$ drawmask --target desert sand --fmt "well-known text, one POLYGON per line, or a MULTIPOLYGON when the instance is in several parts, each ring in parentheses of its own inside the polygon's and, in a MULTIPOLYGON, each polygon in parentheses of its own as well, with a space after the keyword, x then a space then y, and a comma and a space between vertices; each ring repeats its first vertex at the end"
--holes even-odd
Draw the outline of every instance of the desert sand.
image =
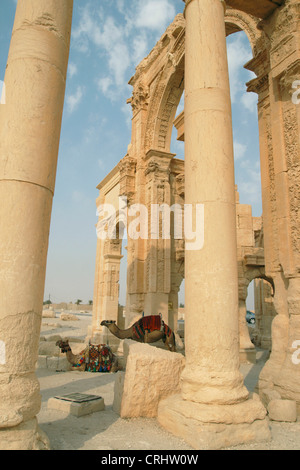
MULTIPOLYGON (((39 366, 36 371, 40 383, 42 399, 42 405, 38 418, 40 428, 46 433, 50 441, 51 450, 90 450, 123 451, 142 450, 146 451, 163 450, 196 451, 181 439, 167 432, 161 428, 155 418, 151 419, 145 418, 122 419, 113 410, 114 385, 116 374, 69 371, 58 372, 39 366), (104 398, 105 410, 78 418, 63 412, 47 408, 48 400, 52 397, 68 394, 73 392, 77 392, 98 395, 104 398)), ((296 423, 282 423, 269 421, 272 437, 271 442, 255 443, 228 448, 227 450, 239 449, 244 450, 300 450, 300 423, 299 418, 296 423)), ((41 334, 46 339, 54 335, 76 338, 84 340, 87 334, 87 328, 91 321, 91 313, 75 313, 79 321, 73 322, 60 320, 60 312, 56 312, 56 318, 43 318, 41 334)), ((257 364, 241 364, 241 371, 245 378, 245 384, 250 391, 254 390, 259 374, 268 356, 268 351, 257 350, 257 364)))

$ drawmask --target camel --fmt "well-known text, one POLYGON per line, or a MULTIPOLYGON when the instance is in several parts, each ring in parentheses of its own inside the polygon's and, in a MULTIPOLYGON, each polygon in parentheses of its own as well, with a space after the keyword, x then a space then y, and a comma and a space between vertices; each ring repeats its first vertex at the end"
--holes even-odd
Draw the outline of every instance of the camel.
POLYGON ((109 346, 103 344, 99 345, 92 345, 89 341, 89 345, 77 355, 74 355, 69 344, 69 339, 59 340, 55 344, 60 348, 62 353, 66 353, 67 360, 72 366, 72 370, 84 371, 99 372, 116 372, 122 369, 118 364, 118 361, 116 357, 112 352, 109 346))
POLYGON ((175 336, 172 330, 165 324, 161 318, 161 315, 152 315, 143 317, 133 324, 130 328, 122 330, 117 326, 115 321, 111 320, 104 320, 101 322, 101 326, 106 326, 113 335, 120 339, 131 339, 138 342, 147 343, 152 343, 162 339, 168 350, 175 352, 176 350, 175 336))

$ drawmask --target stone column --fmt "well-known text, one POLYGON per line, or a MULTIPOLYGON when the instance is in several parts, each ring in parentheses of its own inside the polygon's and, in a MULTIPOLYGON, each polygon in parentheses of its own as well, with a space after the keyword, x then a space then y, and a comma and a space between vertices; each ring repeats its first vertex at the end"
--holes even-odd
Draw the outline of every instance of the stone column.
MULTIPOLYGON (((134 162, 134 191, 128 191, 132 194, 128 199, 129 208, 128 215, 128 226, 139 215, 132 214, 130 209, 136 204, 145 204, 145 150, 143 144, 147 122, 147 113, 149 101, 149 90, 143 84, 135 83, 134 76, 129 82, 134 88, 132 96, 128 101, 132 107, 132 124, 131 143, 128 149, 129 156, 134 162)), ((126 327, 130 326, 141 317, 144 307, 144 287, 145 281, 144 277, 146 256, 146 240, 141 238, 135 239, 129 235, 128 238, 127 263, 127 287, 126 310, 126 327)))
POLYGON ((38 380, 35 375, 35 364, 37 360, 43 301, 48 240, 64 99, 69 50, 73 0, 23 0, 18 2, 5 76, 6 94, 6 104, 0 106, 0 215, 1 225, 0 248, 0 342, 2 354, 0 360, 0 449, 26 450, 47 447, 47 439, 41 438, 36 419, 41 403, 38 380))
MULTIPOLYGON (((98 237, 97 236, 96 257, 95 268, 94 287, 93 302, 93 306, 92 325, 88 329, 88 335, 90 338, 98 335, 102 330, 100 324, 102 320, 101 315, 103 308, 103 281, 104 273, 104 253, 105 241, 98 237)), ((100 196, 96 201, 97 208, 105 202, 104 197, 100 196)))
POLYGON ((181 396, 174 396, 162 402, 159 411, 159 422, 170 431, 182 436, 195 448, 217 448, 234 443, 269 437, 264 408, 260 401, 247 400, 248 394, 239 371, 238 289, 236 222, 233 145, 230 96, 224 14, 224 3, 219 0, 187 0, 185 13, 186 19, 185 94, 185 204, 204 204, 204 244, 202 249, 189 250, 186 241, 185 264, 185 328, 186 366, 181 378, 181 396))
POLYGON ((146 179, 145 190, 145 201, 148 212, 148 239, 146 243, 145 282, 145 315, 161 314, 164 321, 168 324, 168 303, 170 290, 171 272, 171 243, 170 236, 171 232, 170 215, 171 196, 170 179, 170 165, 174 154, 157 150, 149 150, 146 155, 146 166, 145 175, 146 179))
POLYGON ((299 150, 300 106, 298 98, 298 82, 300 74, 300 55, 299 38, 300 16, 298 0, 289 0, 262 23, 262 30, 269 42, 267 53, 262 58, 268 59, 265 74, 260 73, 262 62, 259 57, 251 63, 251 68, 259 78, 250 82, 250 89, 259 93, 259 117, 263 207, 266 274, 273 279, 275 287, 274 306, 277 314, 272 323, 272 352, 268 361, 260 374, 259 383, 259 390, 273 387, 280 392, 282 398, 296 400, 300 412, 300 383, 299 366, 293 358, 300 333, 300 277, 299 194, 299 150))
POLYGON ((230 403, 244 400, 247 396, 239 370, 238 297, 238 286, 235 195, 233 145, 230 96, 225 33, 224 6, 220 0, 195 0, 187 2, 186 13, 185 131, 185 204, 204 204, 204 244, 202 249, 185 251, 186 346, 187 366, 182 378, 182 390, 184 398, 199 402, 210 403, 230 403), (195 347, 195 343, 201 345, 201 352, 195 347))
POLYGON ((299 88, 297 84, 300 76, 300 60, 299 33, 300 21, 299 2, 291 0, 265 25, 265 32, 270 34, 272 45, 270 55, 271 69, 269 78, 270 88, 271 129, 274 148, 274 174, 273 179, 276 195, 276 221, 278 236, 276 249, 278 253, 278 270, 274 277, 276 290, 282 288, 281 297, 275 293, 275 306, 279 314, 272 324, 272 332, 273 344, 276 337, 276 348, 281 349, 282 364, 275 360, 273 351, 269 362, 263 370, 260 376, 260 390, 266 380, 271 379, 276 390, 280 392, 281 397, 296 400, 300 415, 300 384, 299 365, 294 359, 294 353, 300 337, 300 254, 299 205, 300 197, 299 184, 300 166, 299 162, 300 144, 299 138, 300 120, 300 104, 297 97, 299 88), (270 376, 269 371, 272 364, 272 374, 270 376), (288 23, 289 28, 282 27, 288 23), (281 333, 285 330, 285 336, 281 333))

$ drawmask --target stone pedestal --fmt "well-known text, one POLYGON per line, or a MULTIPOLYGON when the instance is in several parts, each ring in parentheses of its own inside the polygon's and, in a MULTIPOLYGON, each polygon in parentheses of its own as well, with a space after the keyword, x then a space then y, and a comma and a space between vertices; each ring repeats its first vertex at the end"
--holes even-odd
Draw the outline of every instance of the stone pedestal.
POLYGON ((163 427, 173 434, 182 438, 190 445, 196 449, 201 450, 216 450, 231 446, 253 441, 262 441, 270 439, 270 432, 266 418, 266 411, 264 407, 257 396, 239 404, 233 405, 208 405, 182 400, 181 395, 173 395, 173 396, 161 401, 158 408, 158 421, 163 427))
POLYGON ((89 415, 96 412, 103 411, 105 408, 104 399, 101 397, 96 397, 91 400, 78 402, 74 401, 69 401, 59 397, 53 397, 48 400, 47 409, 52 409, 68 414, 78 417, 78 418, 84 416, 89 415))
POLYGON ((113 409, 123 418, 141 417, 156 417, 160 400, 168 396, 179 392, 179 385, 180 375, 184 367, 185 359, 182 354, 168 351, 146 344, 140 344, 130 340, 124 340, 124 358, 126 362, 126 371, 117 373, 115 384, 113 409))

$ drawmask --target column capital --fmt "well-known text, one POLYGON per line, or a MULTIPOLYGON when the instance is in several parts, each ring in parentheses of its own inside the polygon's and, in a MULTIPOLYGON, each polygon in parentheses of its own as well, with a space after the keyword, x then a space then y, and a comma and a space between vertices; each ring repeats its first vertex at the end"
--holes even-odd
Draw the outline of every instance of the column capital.
MULTIPOLYGON (((185 4, 184 12, 183 13, 185 17, 185 11, 187 7, 193 0, 182 0, 185 4)), ((226 12, 226 8, 227 8, 225 0, 219 0, 223 5, 224 10, 224 14, 226 12)))

